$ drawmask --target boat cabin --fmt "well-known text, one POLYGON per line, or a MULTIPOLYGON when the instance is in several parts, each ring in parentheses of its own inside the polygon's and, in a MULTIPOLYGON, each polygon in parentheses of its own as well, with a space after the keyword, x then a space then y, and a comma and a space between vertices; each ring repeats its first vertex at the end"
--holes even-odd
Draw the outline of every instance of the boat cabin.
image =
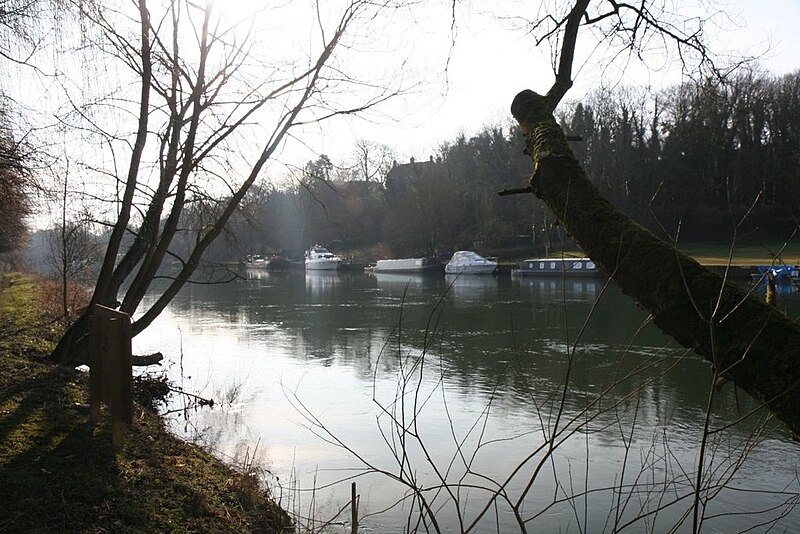
POLYGON ((592 259, 586 257, 580 258, 568 258, 545 258, 527 259, 520 262, 518 269, 512 269, 511 274, 517 276, 593 276, 602 274, 592 259))

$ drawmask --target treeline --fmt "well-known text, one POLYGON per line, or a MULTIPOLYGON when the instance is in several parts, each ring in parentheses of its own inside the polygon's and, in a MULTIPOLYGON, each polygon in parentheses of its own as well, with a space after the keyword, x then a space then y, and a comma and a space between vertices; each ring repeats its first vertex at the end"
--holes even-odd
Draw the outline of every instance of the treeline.
MULTIPOLYGON (((572 147, 593 181, 607 198, 645 225, 668 238, 680 233, 680 240, 729 241, 737 224, 739 237, 783 240, 796 225, 800 200, 800 72, 778 77, 748 72, 725 82, 686 83, 656 95, 630 90, 596 91, 558 117, 568 134, 582 136, 572 147)), ((383 244, 383 251, 391 255, 444 254, 463 247, 495 252, 512 248, 543 249, 560 245, 564 240, 547 209, 531 195, 498 197, 497 190, 524 186, 532 170, 529 158, 522 153, 523 141, 516 127, 488 127, 471 138, 461 135, 441 145, 436 153, 421 161, 391 162, 391 148, 373 144, 361 144, 356 158, 337 166, 325 155, 299 169, 287 186, 257 185, 249 193, 238 219, 230 225, 231 239, 212 253, 218 261, 234 254, 277 252, 295 255, 317 241, 341 251, 383 244)), ((202 219, 202 210, 195 210, 195 217, 202 219)))
POLYGON ((7 118, 5 110, 0 109, 0 207, 0 258, 9 252, 17 249, 24 241, 26 234, 26 218, 31 212, 31 205, 29 193, 32 189, 31 171, 25 165, 26 151, 25 145, 15 138, 13 130, 7 118))
POLYGON ((654 97, 629 91, 596 93, 563 118, 569 132, 585 138, 573 147, 588 173, 606 197, 644 224, 670 236, 679 230, 682 240, 730 240, 733 226, 741 221, 739 236, 752 235, 761 239, 783 238, 796 227, 800 196, 800 71, 779 78, 750 72, 738 76, 725 83, 683 84, 654 97))

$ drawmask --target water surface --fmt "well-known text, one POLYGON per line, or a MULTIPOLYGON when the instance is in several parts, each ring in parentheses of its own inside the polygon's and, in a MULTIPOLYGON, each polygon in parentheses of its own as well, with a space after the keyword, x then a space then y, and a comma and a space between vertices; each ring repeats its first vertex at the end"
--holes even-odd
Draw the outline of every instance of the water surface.
MULTIPOLYGON (((327 520, 348 503, 352 479, 361 498, 362 531, 393 532, 436 528, 420 520, 421 501, 408 488, 417 487, 441 530, 455 533, 475 523, 475 531, 519 532, 521 520, 529 531, 691 530, 699 456, 712 376, 708 363, 676 346, 647 321, 647 315, 605 280, 524 279, 318 272, 277 274, 261 272, 233 284, 188 286, 149 330, 135 340, 137 352, 160 350, 170 359, 169 374, 187 390, 216 400, 217 406, 174 420, 177 433, 211 444, 221 455, 263 465, 283 505, 301 515, 327 520)), ((798 448, 775 423, 758 413, 709 438, 701 479, 705 531, 764 530, 779 517, 778 530, 800 531, 800 513, 792 509, 797 491, 798 448)), ((727 385, 715 399, 710 428, 721 428, 754 408, 744 394, 727 385)), ((797 296, 781 293, 779 304, 796 316, 800 307, 797 296)), ((344 532, 349 510, 331 528, 344 532)))

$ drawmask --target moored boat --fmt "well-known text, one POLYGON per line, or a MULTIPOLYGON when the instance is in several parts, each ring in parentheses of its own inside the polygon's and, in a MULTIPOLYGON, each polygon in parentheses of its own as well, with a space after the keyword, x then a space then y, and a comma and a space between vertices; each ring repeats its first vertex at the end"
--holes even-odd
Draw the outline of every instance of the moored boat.
POLYGON ((289 259, 281 255, 275 254, 268 259, 266 263, 266 269, 271 271, 275 271, 286 270, 290 269, 292 265, 289 259))
POLYGON ((492 257, 486 258, 471 251, 457 251, 445 267, 446 274, 462 274, 466 275, 491 274, 496 270, 498 264, 497 259, 492 257))
POLYGON ((434 258, 405 258, 403 259, 390 259, 378 260, 375 265, 371 270, 372 272, 395 273, 419 273, 440 271, 444 266, 434 258))
POLYGON ((305 266, 306 270, 336 270, 340 268, 342 261, 342 259, 336 256, 321 245, 315 245, 305 253, 305 266))
POLYGON ((577 258, 563 257, 565 258, 540 258, 528 259, 521 261, 518 268, 511 271, 511 276, 593 276, 602 275, 594 261, 587 257, 577 258))
POLYGON ((269 257, 262 255, 248 255, 242 263, 245 268, 250 269, 264 269, 272 271, 283 270, 287 270, 291 268, 292 264, 290 260, 283 256, 275 254, 269 257))
POLYGON ((247 255, 243 263, 246 268, 251 269, 261 269, 267 267, 267 259, 262 255, 247 255))

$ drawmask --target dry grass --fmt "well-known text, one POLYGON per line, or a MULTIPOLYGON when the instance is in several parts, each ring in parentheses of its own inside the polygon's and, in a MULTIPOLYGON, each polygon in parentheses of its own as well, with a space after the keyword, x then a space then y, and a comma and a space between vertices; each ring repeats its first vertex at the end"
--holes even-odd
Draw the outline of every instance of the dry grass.
POLYGON ((62 330, 59 307, 51 308, 50 286, 40 284, 25 276, 15 275, 5 279, 11 284, 0 294, 0 481, 0 532, 282 532, 291 530, 289 519, 249 473, 238 473, 205 451, 180 440, 165 431, 160 417, 141 407, 135 407, 135 419, 123 449, 115 452, 111 445, 108 421, 95 425, 88 420, 86 376, 73 369, 52 365, 44 359, 62 330))

